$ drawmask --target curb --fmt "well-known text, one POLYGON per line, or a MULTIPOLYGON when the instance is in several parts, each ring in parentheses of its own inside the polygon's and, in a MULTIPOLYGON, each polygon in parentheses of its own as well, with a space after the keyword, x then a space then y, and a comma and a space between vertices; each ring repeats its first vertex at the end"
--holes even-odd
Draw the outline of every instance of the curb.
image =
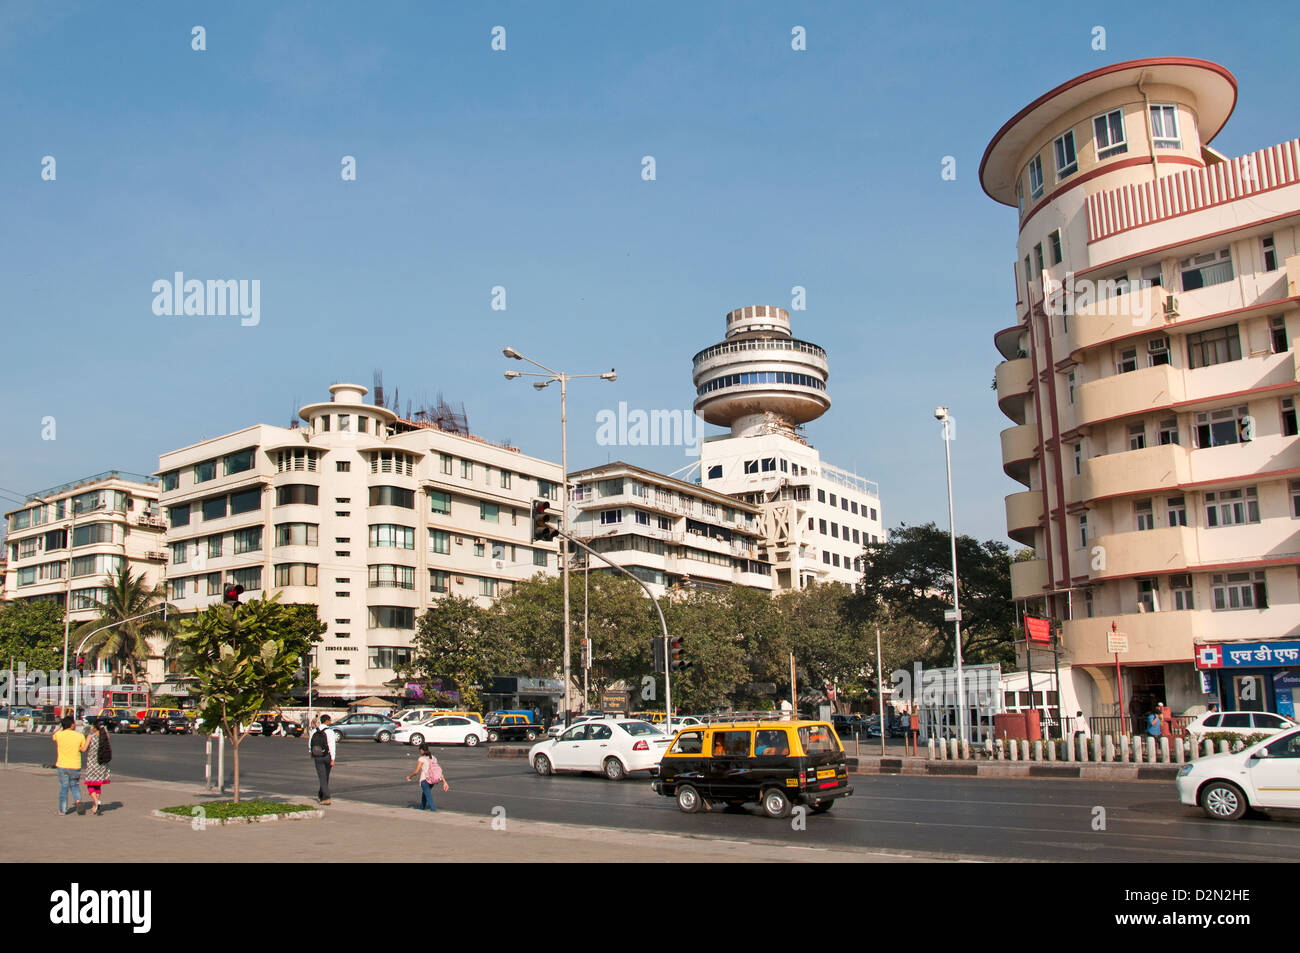
POLYGON ((252 824, 285 820, 303 820, 324 818, 325 813, 321 809, 279 814, 270 814, 254 816, 210 819, 197 815, 188 816, 157 810, 151 812, 152 816, 161 819, 186 823, 197 829, 201 829, 210 826, 222 826, 240 824, 252 824))
POLYGON ((951 777, 1073 779, 1100 781, 1172 781, 1182 765, 1175 763, 1146 765, 991 761, 931 760, 919 758, 877 758, 857 758, 856 773, 867 775, 895 775, 951 777))
POLYGON ((519 758, 526 759, 530 748, 522 746, 492 746, 487 751, 487 757, 492 758, 519 758))

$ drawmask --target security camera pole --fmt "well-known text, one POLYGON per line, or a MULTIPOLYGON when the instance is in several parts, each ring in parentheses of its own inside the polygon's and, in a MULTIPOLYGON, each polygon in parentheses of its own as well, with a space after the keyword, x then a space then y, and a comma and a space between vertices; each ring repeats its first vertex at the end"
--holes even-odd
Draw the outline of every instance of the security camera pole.
POLYGON ((961 615, 959 602, 955 532, 955 524, 950 451, 952 420, 946 405, 935 408, 934 417, 943 423, 943 439, 945 444, 952 566, 953 590, 953 613, 955 644, 955 666, 957 686, 958 730, 959 739, 962 744, 967 742, 964 684, 962 669, 961 628, 961 615))
MULTIPOLYGON (((561 384, 561 425, 562 445, 561 502, 562 537, 569 541, 568 510, 567 436, 567 384, 570 379, 597 378, 613 382, 618 378, 614 369, 607 373, 572 375, 554 370, 521 354, 511 347, 505 347, 503 351, 504 356, 511 359, 527 361, 546 373, 506 371, 504 375, 508 381, 524 376, 530 376, 542 378, 532 386, 539 391, 557 381, 561 384)), ((564 716, 565 726, 569 724, 571 708, 571 654, 569 588, 569 554, 567 545, 560 549, 563 584, 563 622, 564 716)))

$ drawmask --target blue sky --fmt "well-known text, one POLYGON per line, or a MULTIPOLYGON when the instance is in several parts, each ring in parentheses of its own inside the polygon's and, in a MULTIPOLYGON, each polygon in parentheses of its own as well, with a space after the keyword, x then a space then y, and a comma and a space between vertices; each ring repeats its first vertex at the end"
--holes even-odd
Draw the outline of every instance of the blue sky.
POLYGON ((1239 108, 1214 145, 1231 156, 1297 135, 1293 54, 1300 32, 1294 12, 1225 15, 1221 4, 1052 6, 992 5, 883 9, 845 3, 684 3, 62 4, 11 0, 0 8, 0 273, 6 414, 0 416, 0 488, 27 492, 109 468, 152 472, 159 453, 258 422, 282 425, 336 380, 369 384, 377 367, 403 400, 463 400, 474 432, 558 461, 558 395, 503 380, 505 344, 572 373, 618 368, 618 383, 583 382, 570 388, 570 468, 619 459, 669 472, 690 462, 681 448, 598 447, 595 415, 604 408, 690 408, 690 356, 721 338, 724 312, 748 304, 790 305, 792 286, 807 288, 807 310, 793 313, 795 333, 829 350, 833 408, 807 431, 824 458, 880 483, 887 525, 946 519, 943 449, 932 407, 947 402, 959 423, 953 458, 958 529, 985 538, 1004 538, 1003 496, 1017 489, 1000 465, 992 333, 1013 322, 1014 212, 985 197, 976 177, 984 146, 1005 120, 1051 86, 1104 64, 1151 55, 1199 56, 1225 64, 1239 79, 1239 108), (155 316, 151 285, 179 270, 189 278, 261 280, 260 324, 242 328, 237 317, 155 316), (342 156, 356 156, 357 181, 340 179, 342 156), (1107 28, 1107 51, 1091 50, 1092 26, 1107 28), (807 51, 790 50, 793 26, 806 27, 807 51), (957 158, 957 180, 940 180, 943 156, 957 158), (506 52, 490 50, 493 26, 506 27, 506 52), (643 155, 655 156, 657 180, 641 180, 643 155), (206 28, 206 51, 191 50, 192 26, 206 28), (506 311, 491 310, 494 285, 506 287, 506 311), (55 156, 57 179, 41 180, 43 156, 55 156), (42 440, 42 418, 55 417, 57 440, 42 440))

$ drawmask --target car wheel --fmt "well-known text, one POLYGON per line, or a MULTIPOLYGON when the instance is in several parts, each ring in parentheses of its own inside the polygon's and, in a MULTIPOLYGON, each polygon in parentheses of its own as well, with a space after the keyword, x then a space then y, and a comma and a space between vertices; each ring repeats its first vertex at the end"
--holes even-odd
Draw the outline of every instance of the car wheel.
POLYGON ((424 737, 420 734, 412 734, 409 739, 409 745, 418 746, 424 743, 424 737))
POLYGON ((1203 789, 1200 796, 1200 803, 1206 814, 1214 820, 1236 820, 1241 818, 1249 808, 1248 802, 1240 788, 1230 782, 1222 781, 1214 781, 1203 789))
POLYGON ((494 731, 489 731, 487 735, 487 740, 490 742, 496 742, 499 740, 499 736, 498 732, 494 731))
POLYGON ((761 800, 761 805, 765 814, 772 818, 779 819, 788 817, 792 809, 791 801, 785 793, 779 788, 770 787, 763 792, 761 800))
POLYGON ((381 730, 376 736, 376 741, 382 743, 386 743, 391 741, 393 736, 392 732, 388 730, 381 730))
POLYGON ((703 800, 696 789, 690 785, 682 785, 677 788, 676 796, 678 807, 682 812, 691 814, 700 812, 704 806, 703 800))
POLYGON ((604 761, 603 766, 604 775, 608 780, 615 781, 621 781, 626 775, 626 769, 620 760, 615 757, 609 757, 604 761))
POLYGON ((530 742, 535 740, 537 736, 536 731, 532 730, 526 731, 526 740, 530 742))
POLYGON ((538 755, 534 760, 533 765, 537 774, 541 776, 550 776, 553 772, 553 768, 551 763, 545 755, 538 755))
POLYGON ((470 734, 465 737, 464 743, 466 747, 473 747, 479 745, 479 739, 477 735, 473 734, 470 734))

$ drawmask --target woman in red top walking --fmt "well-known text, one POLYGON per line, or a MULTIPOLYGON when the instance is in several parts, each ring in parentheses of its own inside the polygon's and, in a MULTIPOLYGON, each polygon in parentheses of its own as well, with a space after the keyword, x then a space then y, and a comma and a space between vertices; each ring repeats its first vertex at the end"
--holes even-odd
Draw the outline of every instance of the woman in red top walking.
POLYGON ((421 791, 420 810, 436 811, 433 796, 434 785, 441 784, 443 791, 449 790, 449 785, 444 776, 441 767, 431 752, 430 746, 426 743, 419 746, 420 757, 417 762, 416 769, 407 776, 406 780, 411 781, 419 774, 421 791))

